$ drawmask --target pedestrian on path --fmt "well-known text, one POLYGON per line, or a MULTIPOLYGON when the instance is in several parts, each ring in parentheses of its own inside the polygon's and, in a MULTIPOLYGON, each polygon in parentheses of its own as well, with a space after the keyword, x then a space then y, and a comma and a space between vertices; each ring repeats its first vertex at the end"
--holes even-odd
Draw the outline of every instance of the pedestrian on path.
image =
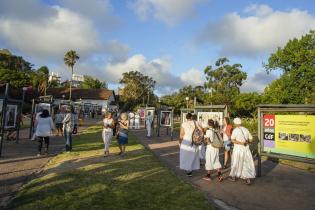
POLYGON ((209 128, 206 132, 205 138, 207 142, 205 158, 206 161, 205 168, 207 171, 207 175, 203 178, 206 180, 210 181, 211 179, 211 172, 212 170, 216 170, 218 174, 218 179, 220 182, 223 181, 223 177, 221 171, 221 164, 219 160, 219 148, 214 147, 211 143, 214 141, 214 136, 216 131, 214 130, 215 122, 211 119, 210 118, 208 122, 209 128))
POLYGON ((72 150, 72 134, 74 126, 74 118, 71 111, 69 107, 66 108, 66 113, 63 121, 63 125, 64 137, 66 142, 65 147, 66 151, 69 152, 72 150))
POLYGON ((125 153, 126 144, 128 143, 128 134, 129 124, 128 117, 126 113, 122 113, 120 116, 120 120, 118 122, 118 142, 120 151, 119 155, 124 155, 125 153))
POLYGON ((110 144, 113 134, 113 129, 115 124, 114 123, 114 119, 112 117, 112 113, 110 112, 106 115, 108 116, 104 118, 103 123, 103 129, 102 136, 104 144, 104 157, 107 157, 109 154, 109 148, 110 144))
POLYGON ((64 113, 63 113, 59 110, 57 114, 55 116, 55 123, 57 131, 57 135, 60 136, 62 135, 63 137, 63 122, 62 124, 64 117, 64 113))
POLYGON ((222 131, 221 131, 223 135, 224 149, 224 164, 223 168, 226 169, 227 167, 228 160, 231 155, 232 151, 233 145, 231 141, 231 136, 233 128, 228 117, 224 117, 224 125, 222 131))
POLYGON ((152 130, 153 116, 152 117, 151 112, 148 112, 148 115, 147 115, 145 120, 147 132, 147 136, 148 138, 151 137, 152 130))
POLYGON ((135 129, 140 129, 140 116, 138 111, 135 115, 135 129))
POLYGON ((55 129, 53 121, 49 114, 48 110, 44 109, 37 119, 35 123, 36 131, 36 136, 38 140, 39 143, 38 148, 38 152, 37 156, 40 156, 43 144, 43 141, 45 144, 45 154, 48 154, 48 152, 50 136, 52 136, 53 130, 55 129))
POLYGON ((248 144, 251 139, 253 138, 249 131, 245 127, 241 126, 241 119, 236 117, 233 121, 236 127, 233 131, 231 137, 231 139, 234 144, 234 146, 232 156, 232 160, 230 176, 230 180, 232 181, 236 181, 236 178, 240 178, 245 180, 247 185, 251 185, 251 179, 255 179, 256 173, 253 158, 248 144))
POLYGON ((202 129, 200 128, 196 128, 197 124, 192 120, 192 115, 193 114, 189 113, 186 116, 187 121, 183 123, 182 122, 180 133, 179 145, 180 147, 180 169, 184 170, 186 171, 186 175, 190 177, 192 176, 192 171, 194 170, 198 170, 200 169, 200 165, 199 152, 198 146, 192 144, 192 135, 194 131, 194 129, 202 129))

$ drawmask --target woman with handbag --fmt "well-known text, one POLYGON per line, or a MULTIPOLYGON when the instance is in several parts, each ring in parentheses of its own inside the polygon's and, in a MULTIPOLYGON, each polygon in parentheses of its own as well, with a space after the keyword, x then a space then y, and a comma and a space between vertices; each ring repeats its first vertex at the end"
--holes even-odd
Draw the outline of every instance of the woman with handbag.
POLYGON ((108 116, 104 118, 103 123, 103 130, 102 135, 104 143, 104 157, 110 156, 109 155, 109 148, 112 136, 113 136, 114 121, 112 117, 112 113, 109 112, 107 115, 108 116))
POLYGON ((119 147, 120 150, 119 155, 124 155, 125 153, 125 149, 126 145, 128 142, 128 136, 129 122, 128 117, 126 113, 122 113, 118 122, 118 132, 117 136, 119 147))
POLYGON ((221 164, 219 160, 219 148, 217 147, 213 144, 215 136, 216 135, 221 135, 214 129, 215 123, 211 118, 208 122, 209 128, 206 132, 205 138, 207 142, 205 159, 206 161, 205 168, 207 171, 207 175, 203 178, 206 180, 211 181, 211 172, 212 170, 216 170, 218 174, 218 179, 220 182, 223 181, 223 177, 221 171, 221 164))
POLYGON ((193 144, 192 140, 193 142, 192 136, 194 132, 195 129, 200 129, 196 122, 192 120, 192 114, 188 113, 186 116, 187 121, 183 123, 182 123, 180 131, 179 148, 180 146, 180 169, 184 170, 186 171, 186 175, 190 177, 192 176, 192 171, 195 170, 199 170, 200 168, 199 150, 197 145, 193 144))
POLYGON ((236 117, 233 121, 236 127, 233 131, 231 137, 231 139, 234 144, 234 149, 233 147, 231 170, 229 179, 232 181, 236 181, 236 178, 240 178, 245 180, 246 184, 249 185, 251 184, 251 179, 253 179, 256 177, 256 173, 253 158, 248 144, 252 141, 253 138, 249 131, 245 127, 241 126, 241 119, 236 117))
POLYGON ((225 169, 227 168, 227 164, 229 157, 230 155, 231 157, 232 149, 233 146, 231 140, 231 136, 233 128, 228 117, 224 117, 224 125, 222 131, 221 131, 223 135, 224 147, 224 164, 223 168, 225 169))

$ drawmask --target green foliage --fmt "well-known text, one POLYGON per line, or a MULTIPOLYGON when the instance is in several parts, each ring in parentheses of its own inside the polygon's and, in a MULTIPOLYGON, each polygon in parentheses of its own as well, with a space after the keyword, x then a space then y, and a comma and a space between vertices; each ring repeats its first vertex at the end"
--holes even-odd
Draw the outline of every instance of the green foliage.
POLYGON ((226 58, 220 58, 215 62, 215 67, 209 66, 205 68, 204 72, 206 76, 206 80, 205 87, 212 91, 212 97, 210 97, 211 102, 215 104, 232 104, 233 98, 237 96, 240 92, 240 88, 243 82, 247 78, 247 74, 241 70, 242 66, 243 65, 239 64, 228 65, 229 60, 226 58))
POLYGON ((22 71, 16 70, 4 69, 0 68, 0 80, 3 81, 7 82, 11 85, 10 86, 17 88, 21 88, 21 87, 33 85, 32 80, 35 73, 31 71, 22 71))
POLYGON ((131 72, 127 72, 123 73, 123 78, 118 82, 123 85, 121 101, 124 102, 124 109, 128 109, 133 108, 137 105, 142 103, 144 99, 145 99, 149 96, 153 95, 153 91, 155 87, 156 81, 154 81, 152 77, 146 76, 141 73, 137 71, 129 71, 131 72))
POLYGON ((276 70, 281 70, 282 74, 280 78, 269 85, 265 90, 264 101, 268 103, 282 103, 286 104, 290 103, 295 104, 311 103, 313 99, 315 90, 315 31, 311 31, 299 39, 296 38, 288 42, 285 47, 276 49, 278 50, 271 55, 265 67, 268 72, 276 70))
POLYGON ((70 69, 71 67, 72 73, 73 75, 73 68, 77 61, 80 57, 79 56, 76 52, 77 51, 71 50, 67 52, 64 56, 64 62, 70 69))
POLYGON ((237 116, 248 117, 255 117, 257 114, 257 110, 256 105, 260 104, 262 102, 262 98, 261 95, 256 92, 251 92, 253 93, 241 93, 235 98, 234 105, 231 111, 234 116, 237 115, 237 116))
POLYGON ((94 89, 107 88, 107 84, 106 82, 102 82, 98 79, 96 78, 94 78, 88 75, 84 75, 84 80, 80 85, 79 87, 81 88, 88 89, 94 89))

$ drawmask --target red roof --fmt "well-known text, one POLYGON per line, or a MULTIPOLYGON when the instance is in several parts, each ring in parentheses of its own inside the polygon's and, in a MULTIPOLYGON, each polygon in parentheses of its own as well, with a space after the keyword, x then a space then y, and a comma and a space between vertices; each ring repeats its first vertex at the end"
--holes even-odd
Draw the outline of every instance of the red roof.
MULTIPOLYGON (((72 96, 71 98, 75 100, 76 99, 80 99, 80 98, 84 100, 84 99, 101 100, 108 100, 111 95, 112 97, 112 94, 115 98, 115 94, 113 90, 103 89, 86 89, 76 88, 72 88, 72 96)), ((62 95, 66 96, 64 98, 65 100, 69 99, 69 88, 51 88, 47 89, 47 95, 52 95, 54 99, 62 99, 62 95)))

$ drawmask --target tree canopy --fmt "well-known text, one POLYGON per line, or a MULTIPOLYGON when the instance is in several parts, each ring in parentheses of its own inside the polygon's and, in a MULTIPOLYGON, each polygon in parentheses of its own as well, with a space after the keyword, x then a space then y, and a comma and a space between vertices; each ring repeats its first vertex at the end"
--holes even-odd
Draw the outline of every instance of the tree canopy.
POLYGON ((98 79, 88 75, 84 75, 84 80, 80 85, 79 87, 81 88, 88 89, 94 89, 107 88, 107 84, 106 82, 102 82, 98 79))

